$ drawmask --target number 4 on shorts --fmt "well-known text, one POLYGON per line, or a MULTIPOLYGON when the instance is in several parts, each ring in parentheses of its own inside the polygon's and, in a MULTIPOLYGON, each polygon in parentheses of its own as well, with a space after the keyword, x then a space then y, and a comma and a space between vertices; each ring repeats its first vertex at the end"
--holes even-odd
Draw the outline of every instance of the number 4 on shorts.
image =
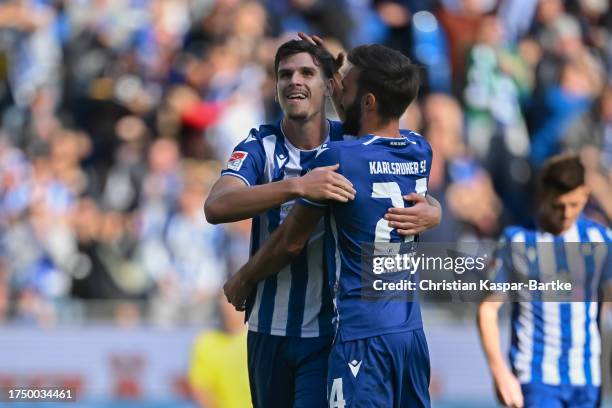
POLYGON ((335 378, 332 385, 330 394, 329 403, 329 408, 345 408, 345 403, 343 395, 342 378, 335 378))

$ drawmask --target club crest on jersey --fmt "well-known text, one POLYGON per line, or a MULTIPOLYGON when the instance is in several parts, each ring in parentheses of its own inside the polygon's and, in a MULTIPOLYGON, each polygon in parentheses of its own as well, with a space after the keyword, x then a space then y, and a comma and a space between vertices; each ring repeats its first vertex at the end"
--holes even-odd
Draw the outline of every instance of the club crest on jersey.
POLYGON ((229 159, 227 163, 227 169, 233 170, 235 171, 239 171, 244 161, 248 155, 248 152, 242 151, 234 151, 229 159))

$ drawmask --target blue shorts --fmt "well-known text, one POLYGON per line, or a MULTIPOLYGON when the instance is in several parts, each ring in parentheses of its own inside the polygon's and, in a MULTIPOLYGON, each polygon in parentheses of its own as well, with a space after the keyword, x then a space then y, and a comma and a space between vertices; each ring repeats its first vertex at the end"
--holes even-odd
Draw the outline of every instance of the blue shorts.
POLYGON ((599 406, 600 398, 600 387, 592 386, 552 385, 531 383, 521 385, 524 399, 524 408, 594 408, 599 406))
POLYGON ((329 353, 333 337, 329 336, 313 338, 305 338, 277 336, 249 331, 247 339, 248 363, 251 396, 254 408, 323 408, 327 406, 326 393, 326 382, 329 353))
POLYGON ((327 384, 329 408, 355 408, 359 407, 402 408, 430 407, 429 387, 430 371, 429 354, 425 335, 422 329, 372 337, 358 340, 335 343, 331 351, 327 384))

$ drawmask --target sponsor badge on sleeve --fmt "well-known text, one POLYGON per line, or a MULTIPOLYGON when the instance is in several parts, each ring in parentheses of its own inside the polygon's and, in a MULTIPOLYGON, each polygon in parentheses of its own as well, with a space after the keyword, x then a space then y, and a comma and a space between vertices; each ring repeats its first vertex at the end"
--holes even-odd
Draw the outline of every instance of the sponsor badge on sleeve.
POLYGON ((248 155, 248 152, 242 151, 234 151, 229 159, 227 163, 227 169, 233 170, 235 171, 239 171, 244 161, 248 155))

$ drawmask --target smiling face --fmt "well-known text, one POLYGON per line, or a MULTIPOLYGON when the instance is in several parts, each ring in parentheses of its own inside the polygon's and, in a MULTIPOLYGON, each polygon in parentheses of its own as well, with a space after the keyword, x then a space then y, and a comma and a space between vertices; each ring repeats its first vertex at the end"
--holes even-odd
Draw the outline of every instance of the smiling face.
POLYGON ((286 117, 292 120, 305 121, 324 111, 324 103, 326 91, 326 81, 320 68, 315 63, 310 53, 302 52, 290 56, 280 61, 277 72, 277 96, 282 109, 286 117))

